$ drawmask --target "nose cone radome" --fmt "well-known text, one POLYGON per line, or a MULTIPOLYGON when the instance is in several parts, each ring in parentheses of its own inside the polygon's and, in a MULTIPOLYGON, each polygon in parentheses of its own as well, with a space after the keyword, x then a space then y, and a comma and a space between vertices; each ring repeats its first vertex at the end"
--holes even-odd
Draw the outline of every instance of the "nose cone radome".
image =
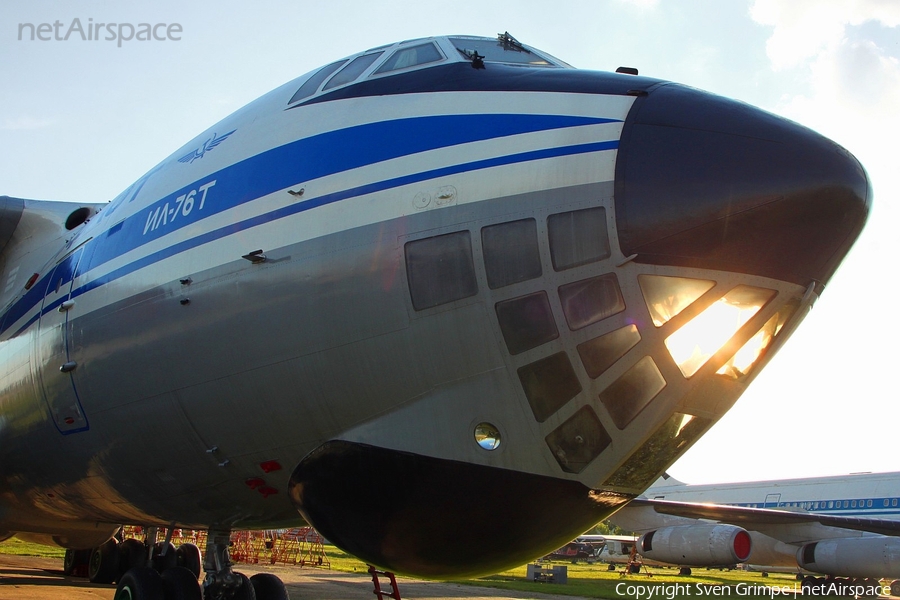
POLYGON ((577 482, 462 462, 441 459, 334 439, 313 451, 296 467, 290 481, 290 498, 306 520, 331 542, 368 563, 395 572, 430 578, 445 579, 478 576, 499 572, 555 550, 611 514, 631 498, 623 494, 591 490, 577 482))
POLYGON ((770 277, 807 286, 812 280, 825 285, 862 230, 871 206, 871 187, 864 169, 850 153, 826 138, 797 124, 744 104, 675 84, 664 84, 637 100, 625 124, 617 160, 615 196, 617 225, 621 249, 626 256, 637 254, 636 262, 726 270, 770 277))

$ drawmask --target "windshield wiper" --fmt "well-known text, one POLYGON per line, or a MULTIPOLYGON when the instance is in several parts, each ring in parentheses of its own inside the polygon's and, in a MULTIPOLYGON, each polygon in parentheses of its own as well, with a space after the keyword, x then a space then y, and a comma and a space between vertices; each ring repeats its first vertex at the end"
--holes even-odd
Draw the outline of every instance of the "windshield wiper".
POLYGON ((531 52, 527 49, 517 40, 507 32, 502 33, 504 34, 498 34, 498 40, 505 51, 506 50, 511 50, 531 54, 531 52))

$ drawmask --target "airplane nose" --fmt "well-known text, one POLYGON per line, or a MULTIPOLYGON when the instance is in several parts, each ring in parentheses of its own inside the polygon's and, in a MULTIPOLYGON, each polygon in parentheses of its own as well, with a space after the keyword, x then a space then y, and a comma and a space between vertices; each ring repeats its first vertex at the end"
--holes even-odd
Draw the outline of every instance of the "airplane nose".
POLYGON ((871 207, 872 190, 864 168, 849 152, 821 135, 795 123, 741 103, 676 84, 663 84, 638 97, 625 123, 616 165, 615 195, 616 217, 620 246, 625 256, 636 255, 635 262, 715 269, 769 277, 806 286, 814 279, 820 292, 862 230, 871 207))

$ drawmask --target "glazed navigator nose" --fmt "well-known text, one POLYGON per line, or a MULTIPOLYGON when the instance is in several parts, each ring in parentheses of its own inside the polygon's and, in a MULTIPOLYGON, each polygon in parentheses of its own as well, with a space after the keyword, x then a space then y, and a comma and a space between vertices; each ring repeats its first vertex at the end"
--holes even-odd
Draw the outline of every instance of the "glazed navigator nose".
POLYGON ((814 280, 819 288, 829 279, 861 231, 871 207, 871 187, 863 167, 849 152, 817 133, 788 120, 735 101, 676 84, 662 84, 637 99, 625 123, 616 166, 615 198, 618 233, 622 251, 640 263, 707 268, 769 277, 806 286, 814 280))

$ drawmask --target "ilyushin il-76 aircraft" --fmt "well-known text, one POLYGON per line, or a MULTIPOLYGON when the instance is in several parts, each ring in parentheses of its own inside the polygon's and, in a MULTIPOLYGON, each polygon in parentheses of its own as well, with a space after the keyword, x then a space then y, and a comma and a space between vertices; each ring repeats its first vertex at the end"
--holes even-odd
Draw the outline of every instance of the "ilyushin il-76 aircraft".
POLYGON ((799 324, 862 230, 871 206, 871 187, 862 165, 844 149, 813 131, 744 104, 622 68, 614 74, 579 70, 504 33, 496 38, 451 35, 384 45, 332 63, 272 91, 192 139, 109 203, 90 206, 2 197, 2 316, 0 322, 0 527, 6 534, 92 551, 90 570, 96 580, 116 579, 123 598, 199 597, 200 552, 154 539, 152 527, 207 529, 202 593, 208 598, 285 598, 284 586, 272 577, 250 580, 233 570, 227 548, 230 531, 310 524, 343 550, 387 570, 437 579, 495 572, 556 549, 637 496, 726 412, 799 324), (146 548, 112 539, 123 523, 150 527, 146 548))

